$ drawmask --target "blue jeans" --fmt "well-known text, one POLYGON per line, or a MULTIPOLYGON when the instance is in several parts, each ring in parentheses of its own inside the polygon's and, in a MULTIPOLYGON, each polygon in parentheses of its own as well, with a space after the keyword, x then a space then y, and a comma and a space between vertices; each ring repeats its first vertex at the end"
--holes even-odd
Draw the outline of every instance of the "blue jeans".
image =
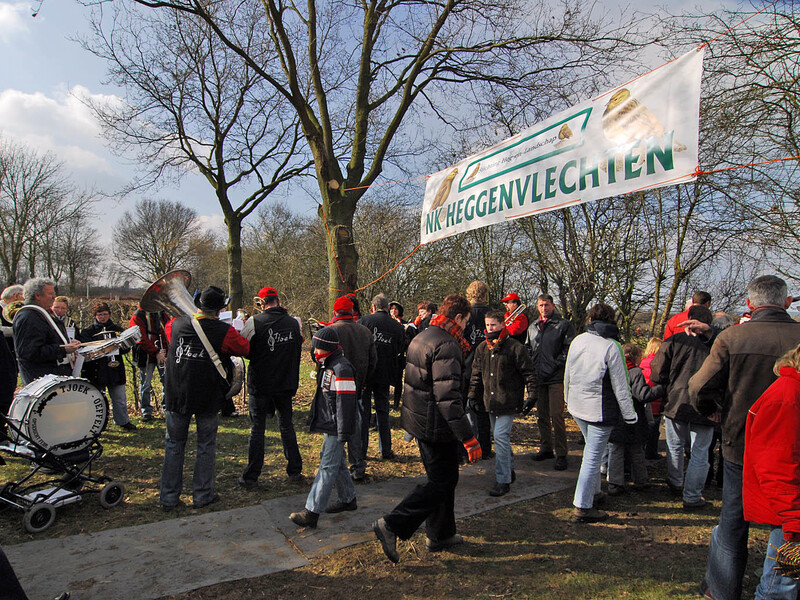
POLYGON ((742 582, 747 562, 748 554, 747 546, 749 529, 749 523, 744 520, 742 496, 743 467, 723 459, 724 478, 723 482, 722 505, 719 524, 712 530, 705 580, 713 597, 717 600, 739 600, 742 592, 742 582))
POLYGON ((125 383, 118 385, 111 385, 106 387, 112 407, 113 421, 119 426, 126 425, 130 420, 127 409, 126 390, 125 383))
POLYGON ((338 441, 337 436, 325 433, 323 438, 323 442, 320 454, 320 464, 306 502, 305 509, 318 514, 325 511, 333 486, 336 485, 339 500, 344 503, 348 503, 356 499, 356 492, 349 472, 345 454, 345 443, 338 441))
MULTIPOLYGON (((166 415, 165 454, 162 472, 160 498, 160 503, 165 506, 174 506, 178 504, 183 485, 183 470, 185 455, 185 448, 191 416, 169 411, 166 415)), ((197 434, 197 450, 193 476, 193 503, 204 504, 210 501, 214 495, 215 461, 216 438, 219 418, 217 413, 212 414, 195 415, 197 434)))
POLYGON ((489 415, 494 437, 494 442, 496 455, 495 462, 496 479, 497 483, 506 484, 510 484, 512 479, 511 473, 514 469, 514 460, 513 451, 511 445, 511 432, 514 420, 514 415, 489 415))
POLYGON ((148 362, 145 367, 139 369, 140 383, 140 408, 142 416, 152 416, 151 396, 152 392, 152 381, 155 373, 157 370, 162 386, 162 393, 161 406, 163 406, 163 382, 164 370, 163 366, 159 366, 154 362, 148 362))
POLYGON ((601 459, 606 449, 613 427, 609 425, 600 425, 588 422, 573 416, 583 435, 585 442, 584 450, 573 502, 575 507, 587 509, 592 508, 594 501, 594 495, 601 491, 601 475, 600 471, 601 459))
POLYGON ((665 429, 667 445, 667 473, 668 480, 672 485, 683 488, 683 502, 699 502, 702 497, 702 491, 705 484, 709 468, 708 451, 713 439, 714 427, 675 420, 670 418, 665 418, 665 429), (688 440, 691 445, 691 457, 684 477, 683 469, 684 463, 684 446, 688 440))
POLYGON ((777 550, 785 541, 782 529, 778 527, 772 529, 768 542, 762 576, 756 589, 755 600, 797 600, 798 582, 793 578, 784 576, 781 570, 776 568, 776 560, 777 550))
POLYGON ((365 458, 367 455, 372 407, 372 398, 374 395, 374 403, 379 439, 379 449, 383 457, 391 455, 392 451, 391 429, 389 421, 390 398, 389 383, 367 386, 360 398, 359 405, 361 416, 360 438, 361 442, 361 452, 365 458))

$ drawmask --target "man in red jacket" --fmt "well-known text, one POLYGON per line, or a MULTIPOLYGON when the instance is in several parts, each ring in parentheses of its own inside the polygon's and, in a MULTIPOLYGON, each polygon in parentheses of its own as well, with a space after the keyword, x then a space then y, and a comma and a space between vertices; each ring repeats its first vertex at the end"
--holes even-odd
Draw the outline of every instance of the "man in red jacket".
POLYGON ((676 333, 683 331, 679 325, 688 319, 688 312, 690 307, 694 305, 702 305, 710 309, 711 297, 709 293, 704 291, 698 291, 693 294, 691 302, 684 311, 677 314, 670 318, 666 324, 663 339, 665 340, 676 333))

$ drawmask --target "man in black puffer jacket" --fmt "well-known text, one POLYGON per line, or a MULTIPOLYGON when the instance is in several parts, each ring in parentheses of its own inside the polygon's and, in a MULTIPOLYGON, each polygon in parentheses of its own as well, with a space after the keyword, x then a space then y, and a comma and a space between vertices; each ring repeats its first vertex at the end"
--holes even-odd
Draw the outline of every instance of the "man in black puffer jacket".
POLYGON ((302 482, 302 460, 292 419, 292 402, 298 388, 301 352, 303 340, 299 324, 280 303, 277 291, 271 287, 265 287, 259 293, 264 311, 246 321, 241 335, 250 342, 250 367, 248 374, 249 408, 251 423, 247 466, 239 480, 239 485, 249 488, 255 488, 263 466, 266 418, 277 415, 284 455, 287 461, 286 472, 291 482, 302 482))
POLYGON ((395 546, 397 537, 408 540, 422 523, 426 521, 427 549, 433 552, 462 543, 464 538, 457 534, 454 513, 455 490, 458 481, 459 449, 462 442, 472 462, 481 456, 480 446, 466 417, 462 400, 464 380, 464 353, 469 350, 469 345, 461 334, 470 314, 470 303, 461 295, 450 295, 445 298, 438 315, 431 320, 430 326, 413 339, 408 349, 402 417, 403 428, 418 440, 421 457, 429 480, 418 486, 391 512, 373 524, 373 530, 381 543, 385 554, 393 563, 400 560, 395 546))

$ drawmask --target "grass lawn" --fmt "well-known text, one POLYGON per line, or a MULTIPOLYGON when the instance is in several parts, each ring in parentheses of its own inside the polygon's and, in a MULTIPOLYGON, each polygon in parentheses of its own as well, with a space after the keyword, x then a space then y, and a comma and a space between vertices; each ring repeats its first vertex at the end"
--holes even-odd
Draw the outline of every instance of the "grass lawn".
MULTIPOLYGON (((217 585, 169 598, 184 600, 232 600, 242 598, 434 598, 512 598, 692 598, 704 571, 710 532, 718 519, 721 491, 712 485, 704 494, 715 506, 699 513, 686 513, 664 485, 665 467, 663 461, 649 466, 654 489, 610 499, 607 509, 613 517, 605 524, 581 525, 570 522, 572 490, 501 508, 459 521, 459 530, 470 542, 452 552, 432 554, 425 550, 424 532, 399 545, 402 561, 396 566, 386 560, 377 541, 350 547, 312 562, 309 566, 264 577, 217 585)), ((22 512, 6 508, 0 512, 0 542, 4 546, 28 541, 160 521, 195 513, 189 508, 165 514, 158 504, 158 489, 163 451, 164 422, 162 417, 143 425, 133 409, 133 392, 128 385, 132 418, 140 430, 128 433, 111 424, 103 435, 104 455, 95 463, 96 469, 124 483, 126 490, 125 503, 106 511, 100 507, 96 495, 87 495, 81 503, 57 509, 56 523, 43 533, 31 535, 22 527, 22 512)), ((246 407, 241 397, 236 400, 242 416, 220 420, 217 450, 217 489, 223 500, 207 510, 224 510, 252 505, 273 497, 307 492, 310 479, 304 484, 289 484, 276 419, 268 420, 265 463, 258 492, 242 491, 235 482, 246 465, 249 428, 246 407)), ((392 412, 393 446, 400 459, 396 462, 370 460, 367 468, 372 482, 419 474, 424 472, 414 443, 403 442, 397 413, 392 412)), ((312 476, 317 465, 321 436, 308 433, 305 423, 315 382, 309 378, 311 363, 304 361, 299 392, 295 402, 295 423, 306 476, 312 476)), ((753 526, 744 597, 752 597, 763 560, 767 529, 753 526)), ((512 433, 515 453, 528 453, 536 449, 535 419, 519 418, 512 433)), ((18 460, 0 468, 0 485, 28 473, 28 465, 18 460)), ((185 492, 190 490, 195 440, 192 432, 187 445, 185 492)), ((571 444, 576 447, 581 434, 569 419, 571 444)), ((371 431, 370 456, 377 454, 377 432, 371 431)), ((191 495, 184 493, 184 501, 191 503, 191 495)))

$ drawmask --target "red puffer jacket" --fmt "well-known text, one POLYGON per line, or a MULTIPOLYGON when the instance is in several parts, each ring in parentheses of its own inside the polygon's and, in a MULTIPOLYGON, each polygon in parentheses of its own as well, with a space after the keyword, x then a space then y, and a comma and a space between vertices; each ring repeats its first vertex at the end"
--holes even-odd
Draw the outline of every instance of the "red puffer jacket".
POLYGON ((746 420, 743 483, 744 518, 749 521, 783 527, 785 539, 800 542, 800 429, 800 373, 791 367, 781 367, 779 379, 772 384, 750 409, 746 420))

